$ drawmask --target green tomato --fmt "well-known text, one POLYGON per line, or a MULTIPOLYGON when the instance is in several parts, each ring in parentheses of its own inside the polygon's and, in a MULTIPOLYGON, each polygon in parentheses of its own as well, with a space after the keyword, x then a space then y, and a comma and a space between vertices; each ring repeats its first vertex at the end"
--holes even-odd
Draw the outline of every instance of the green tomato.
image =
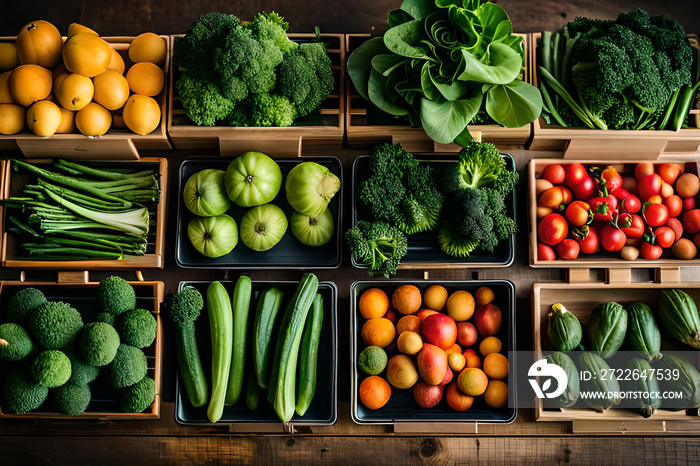
POLYGON ((276 245, 283 237, 288 227, 288 221, 282 209, 272 204, 266 204, 266 205, 254 207, 246 212, 241 221, 241 238, 244 244, 255 251, 265 251, 270 249, 276 245))
POLYGON ((238 239, 238 229, 235 220, 226 214, 218 216, 202 218, 198 217, 190 221, 188 225, 188 236, 194 248, 206 257, 215 258, 223 256, 229 253, 237 245, 238 239))
POLYGON ((258 152, 246 152, 232 161, 227 168, 225 176, 225 186, 230 200, 240 206, 249 207, 265 204, 273 200, 281 188, 282 180, 282 173, 276 162, 265 154, 258 152))
POLYGON ((308 216, 295 211, 292 215, 290 223, 292 233, 299 241, 308 246, 322 246, 330 241, 334 232, 334 218, 328 208, 324 212, 316 216, 308 216))
POLYGON ((330 201, 340 188, 341 180, 326 167, 314 162, 304 162, 295 166, 288 174, 285 184, 286 197, 293 209, 303 214, 311 216, 318 215, 325 211, 330 201))
POLYGON ((231 205, 224 184, 225 171, 216 169, 206 169, 196 173, 189 178, 183 191, 183 196, 186 207, 194 214, 203 217, 217 216, 225 213, 231 205))

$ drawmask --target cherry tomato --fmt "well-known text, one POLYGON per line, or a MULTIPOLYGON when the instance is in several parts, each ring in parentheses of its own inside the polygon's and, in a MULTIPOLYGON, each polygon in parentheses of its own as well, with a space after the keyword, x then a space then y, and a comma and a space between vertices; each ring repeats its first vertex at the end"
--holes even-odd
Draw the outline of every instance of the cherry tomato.
POLYGON ((579 254, 580 250, 580 246, 575 240, 571 239, 565 239, 557 245, 556 250, 558 257, 562 259, 569 260, 573 260, 577 258, 579 254))
POLYGON ((688 198, 683 198, 683 211, 681 212, 686 212, 694 209, 696 204, 695 199, 694 197, 690 197, 688 198))
POLYGON ((642 215, 647 224, 652 227, 662 226, 666 224, 669 218, 669 213, 667 208, 662 204, 650 203, 652 204, 645 204, 642 210, 642 215))
POLYGON ((641 203, 638 197, 623 188, 619 188, 611 193, 614 197, 620 201, 620 210, 631 213, 637 213, 641 208, 641 203))
POLYGON ((573 191, 576 198, 580 200, 585 200, 589 199, 594 196, 596 192, 596 188, 594 180, 590 177, 588 177, 583 179, 580 183, 572 188, 573 191))
POLYGON ((673 195, 667 197, 662 200, 662 204, 666 206, 669 213, 669 217, 676 217, 681 214, 683 206, 683 200, 677 195, 673 194, 673 195))
POLYGON ((605 187, 609 193, 621 187, 623 182, 622 177, 614 167, 608 165, 602 172, 600 178, 601 187, 605 187))
POLYGON ((543 170, 542 178, 547 180, 554 184, 560 184, 564 183, 566 174, 564 169, 561 165, 557 164, 553 164, 548 166, 543 170))
POLYGON ((673 164, 666 164, 661 164, 658 168, 658 173, 664 182, 672 186, 681 172, 680 169, 677 165, 673 164))
POLYGON ((662 185, 660 193, 662 198, 665 198, 670 196, 674 194, 674 190, 672 186, 670 184, 663 182, 662 185))
POLYGON ((553 249, 549 246, 542 243, 538 243, 537 248, 537 260, 547 261, 552 260, 556 260, 556 255, 553 249))
POLYGON ((667 222, 666 226, 672 229, 674 233, 676 241, 682 237, 683 233, 683 227, 681 221, 676 218, 669 218, 668 222, 667 222))
POLYGON ((629 214, 625 213, 620 215, 618 219, 618 225, 623 232, 628 238, 635 239, 641 238, 644 234, 645 228, 644 222, 641 216, 634 214, 629 214))
POLYGON ((639 191, 640 197, 642 201, 647 201, 650 197, 655 196, 660 194, 661 188, 663 182, 659 176, 653 173, 652 174, 646 175, 639 180, 639 191))
MULTIPOLYGON (((555 186, 542 193, 538 202, 538 206, 547 207, 554 210, 561 210, 563 211, 567 203, 565 201, 565 195, 564 190, 569 191, 565 188, 555 186)), ((571 196, 570 192, 568 193, 569 197, 571 196)))
POLYGON ((653 163, 647 162, 639 163, 635 168, 635 177, 639 182, 645 176, 650 175, 654 173, 654 167, 653 163))
POLYGON ((566 164, 564 168, 565 170, 565 185, 571 189, 575 191, 574 187, 586 178, 590 178, 586 169, 582 164, 578 163, 573 163, 571 164, 566 164))
POLYGON ((676 239, 675 231, 667 226, 656 227, 656 230, 654 231, 654 235, 656 238, 656 243, 663 248, 668 248, 672 246, 676 239))
POLYGON ((604 225, 600 233, 600 241, 604 250, 611 252, 616 252, 621 250, 625 246, 626 236, 621 230, 611 225, 604 225))
POLYGON ((542 219, 538 227, 538 231, 539 239, 544 243, 551 246, 558 244, 565 239, 568 233, 568 225, 565 218, 561 215, 553 212, 542 219))
POLYGON ((581 201, 573 201, 567 208, 565 214, 566 218, 572 226, 580 227, 590 222, 591 216, 590 207, 588 203, 581 201))
POLYGON ((593 222, 607 222, 612 221, 617 211, 617 200, 613 195, 609 195, 606 197, 598 197, 594 198, 589 201, 590 208, 594 214, 593 222))
POLYGON ((599 233, 597 227, 589 227, 586 234, 584 238, 581 238, 579 234, 574 234, 576 242, 578 243, 580 247, 581 253, 586 254, 594 254, 600 252, 601 248, 599 238, 599 233))
POLYGON ((663 253, 663 248, 658 245, 653 245, 646 241, 642 241, 640 249, 640 255, 643 259, 650 260, 655 260, 660 258, 663 253))
POLYGON ((682 218, 683 227, 686 232, 692 235, 700 231, 700 209, 694 209, 685 213, 682 218))

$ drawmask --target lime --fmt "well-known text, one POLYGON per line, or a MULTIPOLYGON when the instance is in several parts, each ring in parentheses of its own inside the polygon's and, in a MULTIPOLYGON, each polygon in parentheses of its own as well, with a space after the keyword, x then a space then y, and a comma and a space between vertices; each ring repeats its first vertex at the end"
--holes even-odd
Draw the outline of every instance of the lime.
POLYGON ((360 353, 358 360, 358 365, 363 372, 368 375, 378 375, 384 370, 387 364, 387 354, 383 349, 376 346, 369 346, 360 353))

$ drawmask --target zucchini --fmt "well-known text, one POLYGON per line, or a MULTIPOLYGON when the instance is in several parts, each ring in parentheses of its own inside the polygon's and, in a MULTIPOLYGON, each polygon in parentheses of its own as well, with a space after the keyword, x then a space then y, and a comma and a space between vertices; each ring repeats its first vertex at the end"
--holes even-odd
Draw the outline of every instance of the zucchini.
POLYGON ((666 354, 663 358, 656 363, 654 367, 661 372, 657 372, 660 386, 663 391, 682 392, 682 397, 677 399, 664 399, 661 403, 663 409, 676 410, 682 410, 700 406, 700 373, 689 361, 682 357, 674 355, 666 354))
POLYGON ((568 381, 566 389, 562 394, 555 398, 548 399, 555 407, 559 408, 572 407, 578 400, 580 391, 579 378, 579 373, 573 360, 566 354, 559 352, 555 352, 545 357, 549 363, 553 363, 561 367, 566 372, 568 381))
POLYGON ((588 326, 589 335, 591 342, 591 349, 604 359, 608 359, 614 355, 621 346, 624 340, 627 328, 628 317, 627 312, 620 304, 612 302, 599 304, 593 311, 588 326))
POLYGON ((240 397, 242 390, 244 377, 248 323, 248 318, 252 289, 251 278, 241 275, 235 286, 233 296, 233 345, 231 363, 231 368, 226 392, 225 403, 228 406, 235 404, 240 397))
POLYGON ((660 351, 661 341, 660 332, 654 318, 651 309, 645 304, 640 302, 636 302, 629 305, 627 309, 628 315, 628 326, 630 346, 633 350, 638 352, 646 359, 650 362, 656 361, 662 357, 660 351))
POLYGON ((322 327, 323 317, 323 299, 321 295, 317 293, 314 298, 303 332, 299 362, 299 381, 297 393, 296 412, 299 416, 303 416, 308 409, 312 401, 315 391, 316 386, 317 366, 318 350, 322 327))
POLYGON ((650 396, 650 393, 659 393, 659 385, 653 369, 650 363, 646 359, 638 358, 632 358, 627 363, 626 367, 631 370, 631 379, 622 380, 621 383, 623 390, 631 392, 637 392, 643 395, 639 398, 630 398, 629 403, 634 411, 646 418, 654 414, 661 404, 661 398, 657 396, 650 396), (640 375, 637 380, 633 380, 636 375, 640 375))
POLYGON ((675 338, 679 341, 700 350, 700 319, 696 305, 693 299, 686 293, 677 289, 668 289, 662 291, 658 301, 659 314, 662 324, 667 331, 675 338))
POLYGON ((619 396, 620 388, 619 384, 608 364, 599 356, 595 353, 591 352, 584 352, 579 357, 579 366, 582 371, 590 372, 590 380, 581 380, 581 391, 596 392, 602 395, 600 398, 587 397, 584 400, 587 405, 597 411, 604 412, 611 407, 620 403, 621 399, 619 396), (619 395, 614 396, 615 392, 619 395))
POLYGON ((193 323, 176 327, 176 349, 180 372, 187 395, 193 407, 197 408, 205 405, 207 401, 208 393, 207 381, 198 351, 194 327, 193 323))
POLYGON ((307 272, 303 276, 286 309, 276 344, 275 355, 268 392, 268 400, 273 406, 278 415, 283 422, 289 422, 294 414, 295 408, 296 368, 300 343, 306 319, 313 300, 318 290, 318 278, 312 273, 307 272))
POLYGON ((560 351, 571 351, 578 347, 581 342, 582 336, 582 329, 578 318, 571 313, 560 303, 552 304, 548 317, 548 336, 554 348, 560 351))
POLYGON ((257 299, 255 324, 253 334, 253 352, 254 372, 257 384, 262 389, 267 389, 270 378, 272 360, 274 356, 272 341, 272 335, 275 324, 284 295, 284 293, 275 287, 267 287, 259 295, 257 299))
POLYGON ((211 334, 212 356, 212 392, 207 414, 208 419, 213 423, 221 419, 223 413, 224 405, 231 365, 233 321, 231 302, 228 292, 220 282, 216 281, 210 284, 207 290, 207 304, 211 334))
POLYGON ((260 388, 257 383, 255 373, 251 370, 247 381, 246 398, 246 405, 250 411, 254 411, 258 408, 261 398, 262 393, 260 388))

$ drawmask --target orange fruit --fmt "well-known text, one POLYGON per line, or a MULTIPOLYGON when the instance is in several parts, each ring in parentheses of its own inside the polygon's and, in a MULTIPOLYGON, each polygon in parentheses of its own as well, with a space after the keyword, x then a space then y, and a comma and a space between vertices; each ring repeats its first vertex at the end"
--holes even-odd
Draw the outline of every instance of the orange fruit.
POLYGON ((9 79, 13 71, 7 71, 0 74, 0 104, 10 104, 15 103, 10 92, 9 83, 9 79))
POLYGON ((388 319, 382 318, 375 319, 370 319, 365 322, 362 328, 361 333, 363 339, 366 344, 370 346, 376 346, 381 348, 385 348, 393 341, 395 334, 395 327, 388 319))
POLYGON ((7 103, 9 104, 0 104, 0 134, 9 135, 18 133, 24 128, 25 122, 25 108, 19 105, 7 103))
POLYGON ((484 372, 492 379, 503 379, 508 376, 509 364, 507 357, 499 353, 490 353, 484 358, 483 367, 484 372))
POLYGON ((0 42, 0 70, 10 70, 16 68, 19 64, 17 47, 15 42, 14 41, 10 42, 0 42))
POLYGON ((61 112, 59 107, 54 103, 47 100, 42 100, 35 103, 28 108, 26 113, 27 127, 38 136, 47 137, 53 135, 61 124, 61 112))
POLYGON ((426 306, 431 309, 439 311, 444 307, 448 297, 448 293, 445 287, 438 285, 432 285, 425 291, 423 299, 426 306))
POLYGON ((125 65, 124 61, 119 52, 114 49, 111 49, 110 62, 107 69, 116 71, 123 75, 125 69, 125 65))
POLYGON ((8 84, 11 95, 15 103, 28 107, 33 103, 47 98, 51 92, 52 88, 52 76, 50 71, 40 66, 32 64, 18 66, 10 75, 8 84))
POLYGON ((499 380, 491 380, 488 384, 488 386, 484 394, 484 401, 490 406, 494 408, 501 408, 507 403, 508 397, 508 388, 506 384, 499 380))
POLYGON ((403 314, 414 314, 420 309, 422 300, 420 291, 415 285, 402 285, 393 292, 392 297, 392 304, 394 309, 403 314))
POLYGON ((398 334, 408 331, 418 333, 420 332, 421 321, 419 317, 415 315, 406 315, 401 317, 396 325, 398 334))
MULTIPOLYGON (((423 347, 423 343, 422 339, 419 334, 410 331, 406 331, 399 334, 398 338, 397 343, 398 350, 402 353, 409 355, 414 355, 418 353, 423 347)), ((396 388, 402 388, 401 386, 396 388)))
POLYGON ((112 54, 112 49, 109 44, 97 35, 90 33, 79 33, 68 38, 63 46, 63 61, 67 70, 88 77, 93 77, 107 70, 111 60, 112 54))
POLYGON ((502 347, 502 343, 497 337, 490 336, 483 339, 479 346, 479 350, 482 356, 486 356, 492 353, 499 353, 502 347))
POLYGON ((485 392, 489 383, 488 378, 482 370, 477 368, 467 368, 460 373, 457 382, 457 386, 462 393, 471 396, 479 396, 485 392))
POLYGON ((149 134, 155 130, 160 123, 161 117, 161 111, 157 102, 153 99, 144 95, 134 94, 127 101, 122 112, 122 116, 127 127, 136 134, 143 135, 149 134))
POLYGON ((462 353, 462 348, 456 343, 454 344, 445 350, 446 354, 449 356, 450 354, 457 353, 462 353))
POLYGON ((54 94, 60 106, 68 110, 75 111, 79 111, 92 101, 94 94, 94 87, 93 82, 90 78, 74 73, 72 73, 65 76, 54 89, 54 94))
POLYGON ((166 54, 166 47, 165 40, 159 36, 151 32, 147 32, 141 34, 134 39, 129 46, 128 53, 129 58, 133 63, 148 62, 158 65, 164 63, 166 54))
POLYGON ((473 296, 467 291, 460 290, 453 293, 449 297, 446 304, 447 310, 447 314, 457 322, 465 321, 472 317, 475 307, 475 302, 473 296))
POLYGON ((486 287, 481 287, 476 291, 475 296, 476 302, 478 306, 489 304, 494 301, 494 292, 490 288, 486 287))
POLYGON ((464 367, 471 368, 481 368, 481 360, 480 358, 473 349, 467 349, 462 353, 465 358, 466 363, 464 367))
POLYGON ((81 133, 87 136, 100 136, 105 134, 109 129, 111 125, 112 119, 111 113, 106 109, 100 105, 94 102, 90 102, 87 106, 76 113, 75 120, 75 125, 81 133))
POLYGON ((75 132, 75 113, 64 108, 60 108, 61 114, 61 121, 56 133, 64 134, 71 133, 75 132))
POLYGON ((429 316, 438 313, 438 311, 435 311, 430 309, 424 308, 425 309, 420 309, 416 314, 422 322, 429 316))
POLYGON ((364 291, 360 297, 359 304, 359 309, 362 315, 366 319, 380 318, 385 315, 389 307, 389 302, 388 297, 385 292, 378 288, 371 288, 364 291))
POLYGON ((93 30, 87 27, 77 23, 71 23, 68 28, 67 35, 67 39, 77 34, 83 33, 88 34, 92 34, 99 37, 99 34, 93 30))
POLYGON ((127 81, 118 71, 112 70, 108 70, 94 77, 94 95, 93 100, 109 110, 116 110, 122 108, 126 102, 129 96, 129 86, 127 81))
POLYGON ((460 353, 452 353, 448 355, 448 364, 451 370, 456 372, 460 372, 464 368, 466 364, 466 358, 460 353))
POLYGON ((162 91, 164 83, 164 74, 162 69, 153 63, 147 62, 141 62, 131 66, 126 75, 129 87, 134 93, 149 96, 156 96, 162 91))
POLYGON ((381 408, 389 401, 391 394, 391 389, 388 383, 382 378, 378 376, 370 376, 363 380, 359 388, 359 393, 360 401, 369 409, 375 410, 381 408))

